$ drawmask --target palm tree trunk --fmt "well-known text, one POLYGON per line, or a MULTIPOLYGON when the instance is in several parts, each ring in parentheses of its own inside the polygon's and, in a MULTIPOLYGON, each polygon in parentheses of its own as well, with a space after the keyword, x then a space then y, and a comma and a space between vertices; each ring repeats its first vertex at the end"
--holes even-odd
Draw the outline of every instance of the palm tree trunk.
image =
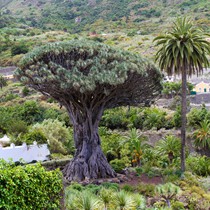
POLYGON ((187 98, 186 100, 187 94, 187 68, 184 67, 182 70, 182 94, 181 111, 181 171, 184 172, 185 172, 185 153, 186 135, 186 122, 187 104, 187 98))

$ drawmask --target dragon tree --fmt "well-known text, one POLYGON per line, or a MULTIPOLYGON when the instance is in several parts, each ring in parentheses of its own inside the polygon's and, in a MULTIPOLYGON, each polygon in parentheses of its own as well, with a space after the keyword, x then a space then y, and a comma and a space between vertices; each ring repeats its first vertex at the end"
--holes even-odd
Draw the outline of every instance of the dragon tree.
POLYGON ((49 96, 57 100, 60 104, 66 108, 73 126, 74 132, 74 139, 76 151, 73 159, 66 166, 63 171, 65 178, 71 181, 80 181, 86 179, 90 179, 114 177, 117 175, 109 164, 101 149, 101 143, 98 131, 99 122, 105 109, 126 105, 131 105, 131 106, 148 104, 156 98, 161 89, 161 75, 159 71, 155 66, 139 56, 125 51, 117 50, 109 46, 99 43, 83 40, 54 43, 35 49, 24 57, 20 62, 16 74, 20 81, 45 95, 49 96))

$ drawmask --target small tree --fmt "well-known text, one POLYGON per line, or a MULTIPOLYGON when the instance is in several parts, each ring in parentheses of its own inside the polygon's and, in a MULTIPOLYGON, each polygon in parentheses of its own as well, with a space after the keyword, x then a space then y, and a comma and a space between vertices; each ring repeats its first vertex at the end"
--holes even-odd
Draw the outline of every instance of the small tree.
POLYGON ((140 105, 149 104, 161 92, 161 74, 155 67, 144 60, 136 54, 132 54, 124 51, 116 50, 106 45, 89 41, 74 40, 69 42, 53 43, 43 47, 36 49, 23 58, 16 73, 20 80, 31 87, 57 100, 62 105, 66 107, 73 125, 75 146, 76 150, 74 158, 70 162, 63 171, 65 176, 68 180, 75 180, 79 181, 88 178, 98 178, 113 177, 117 175, 110 166, 101 150, 100 144, 100 138, 98 134, 98 126, 103 113, 104 109, 116 107, 123 105, 140 105))
POLYGON ((1 74, 0 77, 0 86, 1 90, 4 86, 7 86, 7 81, 1 74))

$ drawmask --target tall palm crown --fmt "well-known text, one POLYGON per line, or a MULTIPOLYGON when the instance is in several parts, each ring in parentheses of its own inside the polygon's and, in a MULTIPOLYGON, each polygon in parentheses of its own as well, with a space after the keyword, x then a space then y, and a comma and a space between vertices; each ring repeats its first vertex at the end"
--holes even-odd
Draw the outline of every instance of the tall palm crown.
POLYGON ((153 40, 156 41, 156 45, 161 46, 156 55, 156 59, 159 63, 160 68, 165 70, 170 75, 174 73, 179 75, 184 70, 190 76, 193 74, 198 73, 203 71, 203 67, 209 67, 209 62, 206 54, 210 54, 210 44, 205 38, 205 34, 203 34, 202 30, 193 26, 192 21, 184 17, 183 19, 179 18, 174 24, 171 31, 159 36, 153 40))
POLYGON ((197 73, 202 73, 204 67, 209 67, 209 62, 207 56, 210 52, 210 43, 206 40, 203 32, 199 29, 194 27, 192 23, 189 19, 183 18, 178 18, 174 24, 170 32, 168 32, 155 38, 154 41, 156 41, 156 45, 161 47, 156 54, 156 62, 157 60, 161 69, 167 71, 168 75, 175 74, 182 74, 182 92, 181 115, 181 169, 183 173, 185 170, 185 159, 186 125, 186 120, 187 104, 186 100, 187 90, 187 75, 191 76, 193 74, 197 73))

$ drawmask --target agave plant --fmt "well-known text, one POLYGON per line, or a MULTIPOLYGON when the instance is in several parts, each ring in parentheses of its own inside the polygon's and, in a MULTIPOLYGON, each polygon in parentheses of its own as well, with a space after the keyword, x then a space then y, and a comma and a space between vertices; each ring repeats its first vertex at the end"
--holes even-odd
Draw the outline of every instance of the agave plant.
POLYGON ((138 210, 145 209, 146 205, 146 201, 144 197, 142 195, 138 194, 134 194, 133 196, 132 194, 132 197, 134 201, 136 206, 135 209, 138 210))
POLYGON ((99 193, 99 200, 100 198, 102 205, 103 203, 103 210, 107 210, 113 207, 114 203, 113 204, 114 198, 114 191, 111 189, 102 188, 99 193))
POLYGON ((77 203, 78 210, 98 210, 98 209, 101 205, 101 203, 99 199, 93 194, 87 190, 85 191, 84 191, 78 196, 77 203))
POLYGON ((115 194, 114 198, 115 204, 115 209, 118 210, 136 210, 136 204, 130 193, 129 193, 125 191, 122 190, 116 193, 115 194))
POLYGON ((69 190, 66 194, 66 209, 69 210, 96 210, 100 209, 101 203, 99 199, 93 194, 89 191, 87 190, 83 190, 85 191, 80 192, 76 190, 69 190))
POLYGON ((67 210, 76 210, 77 208, 77 197, 80 192, 76 190, 73 189, 69 190, 68 187, 65 191, 65 206, 67 210))
POLYGON ((177 186, 172 183, 167 183, 163 185, 160 185, 156 186, 155 190, 158 195, 162 197, 165 201, 168 207, 170 207, 171 206, 170 201, 173 198, 181 192, 181 189, 177 186))

